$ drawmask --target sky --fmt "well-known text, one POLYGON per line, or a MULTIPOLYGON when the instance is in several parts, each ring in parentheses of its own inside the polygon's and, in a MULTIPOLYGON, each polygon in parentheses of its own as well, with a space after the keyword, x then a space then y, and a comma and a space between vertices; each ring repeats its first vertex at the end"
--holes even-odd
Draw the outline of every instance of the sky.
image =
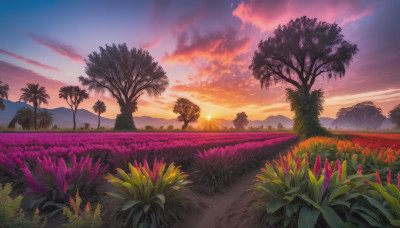
MULTIPOLYGON (((251 120, 261 120, 271 115, 294 117, 283 93, 288 84, 276 84, 265 90, 254 77, 248 67, 259 42, 271 36, 275 28, 301 16, 306 16, 331 23, 337 23, 342 28, 345 39, 358 45, 359 50, 347 70, 344 79, 317 79, 314 89, 322 88, 325 95, 324 111, 321 116, 334 117, 340 108, 347 107, 369 99, 382 109, 385 116, 396 105, 400 103, 400 16, 398 12, 400 1, 392 0, 279 0, 204 0, 198 1, 176 0, 134 1, 112 0, 81 1, 75 0, 64 1, 48 0, 0 0, 0 80, 10 86, 9 99, 16 102, 21 94, 20 89, 28 83, 38 83, 46 88, 51 98, 45 108, 67 107, 67 103, 57 97, 59 88, 66 85, 80 85, 78 77, 85 74, 85 60, 90 53, 98 51, 100 46, 125 43, 130 47, 146 49, 165 70, 169 81, 169 86, 160 97, 141 96, 136 116, 149 116, 163 118, 177 118, 172 111, 173 104, 178 97, 187 97, 202 108, 202 117, 234 119, 237 113, 245 111, 251 120)), ((120 112, 116 100, 107 94, 90 93, 90 99, 83 102, 80 107, 90 110, 97 99, 104 100, 108 108, 105 117, 114 118, 120 112)))

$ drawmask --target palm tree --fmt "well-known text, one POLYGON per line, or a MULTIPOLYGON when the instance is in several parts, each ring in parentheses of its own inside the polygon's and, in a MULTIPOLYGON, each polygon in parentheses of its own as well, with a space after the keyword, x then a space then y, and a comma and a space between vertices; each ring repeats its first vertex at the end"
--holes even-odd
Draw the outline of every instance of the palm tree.
POLYGON ((23 130, 30 130, 33 126, 33 113, 31 108, 23 107, 16 112, 16 114, 9 124, 8 127, 9 128, 15 128, 15 126, 17 123, 21 126, 23 130))
POLYGON ((8 95, 9 87, 7 84, 2 85, 2 81, 0 79, 0 109, 3 110, 5 109, 4 102, 3 103, 3 98, 4 98, 8 99, 8 95))
POLYGON ((77 109, 79 105, 85 99, 89 99, 89 94, 85 91, 87 90, 82 89, 77 86, 65 86, 60 88, 59 94, 59 98, 61 99, 65 99, 70 107, 72 111, 73 115, 73 130, 76 130, 76 115, 77 109))
POLYGON ((53 114, 47 111, 49 110, 45 109, 41 111, 39 111, 38 116, 39 122, 38 127, 41 129, 49 129, 53 122, 53 114))
POLYGON ((26 103, 32 103, 34 108, 34 128, 36 131, 37 127, 37 108, 40 107, 41 103, 48 104, 47 99, 51 98, 50 97, 46 92, 46 91, 45 87, 41 87, 37 84, 28 83, 26 88, 22 88, 21 90, 23 93, 20 98, 20 100, 24 101, 26 103))
POLYGON ((106 106, 104 102, 99 100, 94 104, 93 108, 92 106, 94 112, 98 113, 98 126, 97 130, 99 130, 100 126, 100 115, 105 112, 106 112, 106 106))

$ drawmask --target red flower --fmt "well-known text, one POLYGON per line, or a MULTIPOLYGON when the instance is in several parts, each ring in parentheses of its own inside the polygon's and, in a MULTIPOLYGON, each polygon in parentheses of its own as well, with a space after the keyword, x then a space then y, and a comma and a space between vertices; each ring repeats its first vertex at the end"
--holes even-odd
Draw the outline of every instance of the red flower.
POLYGON ((381 181, 380 176, 378 170, 376 170, 376 182, 380 184, 381 184, 381 181))
POLYGON ((391 176, 391 171, 389 168, 389 172, 387 176, 387 183, 390 184, 391 184, 392 181, 391 176))

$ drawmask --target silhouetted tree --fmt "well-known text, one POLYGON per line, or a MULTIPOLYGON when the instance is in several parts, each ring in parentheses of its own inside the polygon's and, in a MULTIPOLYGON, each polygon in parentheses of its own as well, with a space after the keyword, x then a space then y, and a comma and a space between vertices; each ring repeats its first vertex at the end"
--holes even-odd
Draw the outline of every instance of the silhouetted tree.
POLYGON ((78 77, 83 86, 89 86, 89 90, 94 90, 98 92, 108 90, 114 98, 116 98, 120 107, 121 114, 116 117, 115 129, 136 129, 134 125, 132 114, 137 110, 137 102, 140 96, 146 93, 151 96, 158 96, 165 90, 168 85, 168 79, 162 67, 158 65, 148 51, 134 48, 129 50, 126 44, 118 45, 113 44, 112 46, 100 47, 100 53, 94 52, 87 57, 86 64, 86 73, 89 77, 78 77))
POLYGON ((245 112, 240 112, 242 113, 237 113, 237 117, 233 120, 233 123, 236 129, 239 130, 244 130, 245 128, 248 124, 249 123, 247 115, 246 116, 245 112))
MULTIPOLYGON (((317 107, 322 106, 322 104, 314 104, 315 101, 322 101, 323 95, 321 90, 312 96, 312 88, 317 78, 325 76, 328 78, 340 78, 345 75, 346 69, 353 57, 358 51, 357 45, 351 43, 343 39, 342 29, 336 23, 332 24, 304 17, 295 20, 291 20, 288 24, 282 26, 280 25, 274 31, 273 35, 266 40, 260 42, 257 49, 254 54, 252 63, 249 67, 252 71, 254 77, 260 81, 261 87, 269 87, 272 82, 284 82, 294 86, 297 91, 301 101, 298 108, 291 107, 295 114, 294 121, 305 121, 302 123, 293 125, 305 129, 293 128, 307 138, 308 137, 319 134, 323 134, 328 133, 320 125, 318 118, 315 114, 320 112, 308 113, 308 110, 317 107), (313 101, 311 97, 320 97, 313 101), (320 94, 321 92, 322 96, 316 96, 320 94)), ((287 88, 287 94, 296 92, 294 90, 287 88)))
POLYGON ((53 114, 47 111, 49 110, 45 109, 42 109, 44 110, 39 110, 38 115, 39 123, 38 125, 39 129, 49 129, 53 122, 53 114))
POLYGON ((182 130, 186 129, 189 123, 197 121, 200 115, 201 110, 199 106, 193 103, 188 99, 184 98, 178 98, 174 105, 173 110, 173 112, 179 114, 178 118, 178 121, 183 121, 182 130))
POLYGON ((400 104, 398 105, 394 108, 394 109, 389 112, 389 116, 392 122, 396 124, 397 128, 400 128, 400 104))
POLYGON ((102 113, 106 112, 106 106, 104 102, 99 100, 94 104, 93 108, 92 106, 94 113, 95 111, 98 115, 98 126, 97 130, 101 129, 100 128, 100 117, 102 113))
POLYGON ((76 114, 79 104, 83 102, 84 99, 89 99, 89 94, 85 91, 87 90, 82 89, 77 86, 65 86, 60 88, 59 93, 59 98, 62 99, 66 100, 67 104, 70 106, 73 116, 73 130, 76 130, 76 114))
POLYGON ((83 128, 87 130, 88 129, 90 128, 90 123, 84 123, 84 127, 83 128))
POLYGON ((283 130, 284 127, 283 126, 281 123, 278 123, 277 128, 279 130, 283 130))
POLYGON ((2 82, 0 79, 0 109, 3 111, 5 108, 3 98, 4 98, 8 99, 8 95, 9 87, 7 84, 2 84, 2 82))
POLYGON ((33 111, 31 108, 23 107, 18 110, 13 118, 10 122, 8 126, 8 128, 15 128, 17 123, 21 126, 23 130, 29 130, 34 127, 34 116, 33 111))
POLYGON ((382 110, 374 105, 374 103, 370 101, 359 103, 353 106, 345 108, 341 108, 336 115, 337 117, 332 123, 333 126, 338 126, 342 128, 367 129, 366 128, 376 129, 379 128, 385 119, 385 116, 382 115, 382 110))
POLYGON ((36 131, 37 127, 37 112, 38 106, 39 108, 42 103, 47 104, 48 104, 47 98, 48 100, 50 97, 47 93, 45 87, 41 87, 37 84, 28 83, 26 88, 22 88, 21 90, 23 93, 20 98, 20 100, 24 101, 26 103, 32 103, 34 108, 34 128, 36 131))

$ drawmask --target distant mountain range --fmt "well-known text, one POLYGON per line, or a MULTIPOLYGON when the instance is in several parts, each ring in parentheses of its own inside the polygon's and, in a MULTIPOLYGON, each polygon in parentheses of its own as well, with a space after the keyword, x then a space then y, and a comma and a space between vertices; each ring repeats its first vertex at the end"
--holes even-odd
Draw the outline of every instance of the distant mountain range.
MULTIPOLYGON (((134 117, 133 118, 137 128, 143 128, 148 125, 158 128, 162 125, 165 129, 168 125, 172 125, 176 128, 180 128, 183 124, 175 119, 155 118, 148 116, 134 117)), ((287 117, 280 115, 275 116, 270 116, 263 120, 249 120, 249 127, 255 127, 255 128, 263 126, 265 128, 271 126, 275 129, 280 122, 285 128, 292 128, 293 121, 287 117)), ((0 111, 0 126, 8 126, 8 125, 14 116, 17 110, 23 107, 33 108, 32 106, 21 101, 14 102, 7 100, 3 100, 6 107, 5 111, 0 111)), ((70 109, 62 107, 48 110, 52 114, 54 120, 53 125, 56 125, 60 128, 72 128, 73 124, 72 113, 70 109)), ((85 109, 78 109, 76 116, 77 127, 83 127, 84 123, 89 123, 92 128, 97 127, 97 115, 85 109)), ((234 126, 232 120, 220 119, 211 119, 220 128, 227 127, 229 128, 234 126)), ((331 123, 336 119, 327 117, 320 117, 321 125, 327 128, 336 128, 331 123)), ((108 128, 114 128, 115 119, 112 119, 101 117, 101 126, 108 128)), ((394 124, 387 119, 382 123, 381 129, 393 128, 394 124)), ((198 123, 192 124, 195 126, 198 124, 204 123, 207 119, 199 119, 198 123)))

